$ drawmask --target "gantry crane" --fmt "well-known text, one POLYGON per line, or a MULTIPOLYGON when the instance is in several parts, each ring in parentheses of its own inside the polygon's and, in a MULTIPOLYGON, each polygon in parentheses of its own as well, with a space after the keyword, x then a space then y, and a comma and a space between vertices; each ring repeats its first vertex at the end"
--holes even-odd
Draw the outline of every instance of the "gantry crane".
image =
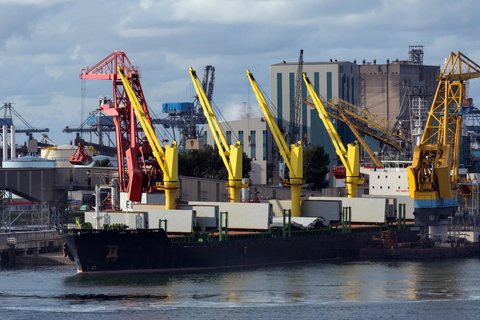
POLYGON ((283 158, 285 163, 289 170, 289 177, 284 180, 284 184, 291 187, 291 210, 292 216, 297 217, 301 216, 301 188, 303 184, 303 147, 301 141, 297 141, 288 148, 287 144, 277 124, 276 123, 268 105, 255 79, 248 69, 247 71, 247 75, 263 113, 278 147, 279 151, 283 158))
POLYGON ((166 203, 166 209, 175 209, 175 202, 176 192, 178 188, 178 149, 175 141, 170 145, 166 145, 164 150, 157 138, 151 123, 140 103, 139 98, 131 86, 128 78, 125 74, 121 66, 118 66, 118 73, 120 76, 126 92, 136 115, 144 131, 146 137, 152 150, 154 156, 163 173, 163 185, 161 182, 157 182, 156 186, 157 188, 165 191, 166 203))
POLYGON ((471 60, 460 52, 452 52, 449 57, 443 70, 439 75, 438 84, 434 99, 420 144, 415 146, 412 164, 407 170, 410 197, 414 198, 414 212, 416 224, 424 226, 438 226, 458 209, 457 189, 460 152, 461 128, 462 118, 473 106, 470 99, 466 99, 465 81, 480 77, 480 66, 471 60))
POLYGON ((336 152, 345 168, 345 181, 347 196, 350 198, 357 197, 357 185, 364 183, 364 179, 359 178, 360 168, 358 141, 348 145, 346 149, 342 142, 321 101, 308 77, 304 73, 303 77, 310 95, 318 112, 320 118, 325 126, 335 148, 336 152))
POLYGON ((82 70, 80 79, 95 79, 112 81, 113 89, 113 105, 107 104, 101 106, 101 110, 108 116, 113 116, 115 128, 120 191, 128 193, 128 200, 140 202, 142 192, 157 192, 157 182, 162 181, 159 165, 155 160, 150 161, 153 156, 151 148, 143 135, 143 131, 130 100, 127 95, 126 89, 117 71, 117 67, 121 66, 127 76, 129 83, 138 99, 147 122, 151 123, 148 109, 140 82, 140 74, 137 68, 133 66, 124 52, 115 51, 92 67, 82 70))
POLYGON ((228 172, 228 182, 227 184, 228 194, 230 202, 239 202, 241 188, 246 188, 249 184, 243 184, 242 181, 243 157, 243 148, 239 140, 236 145, 227 146, 228 144, 215 115, 203 87, 194 70, 190 67, 190 73, 197 95, 202 107, 204 115, 208 122, 212 134, 219 150, 219 153, 228 172))

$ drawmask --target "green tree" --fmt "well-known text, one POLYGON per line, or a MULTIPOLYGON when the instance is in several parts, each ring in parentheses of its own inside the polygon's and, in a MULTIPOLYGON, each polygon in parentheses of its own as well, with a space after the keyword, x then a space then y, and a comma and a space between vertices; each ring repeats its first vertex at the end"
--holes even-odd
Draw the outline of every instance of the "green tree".
POLYGON ((93 165, 93 167, 111 167, 113 166, 108 158, 106 158, 102 160, 96 160, 93 165))
POLYGON ((313 190, 320 190, 328 186, 328 181, 326 180, 326 176, 329 171, 329 155, 325 153, 323 146, 316 145, 312 145, 304 150, 304 178, 306 183, 314 183, 313 190))
MULTIPOLYGON (((228 180, 228 174, 220 155, 217 147, 213 147, 207 144, 203 150, 196 150, 190 151, 186 150, 183 152, 179 153, 179 174, 185 176, 200 177, 212 179, 224 180, 228 180)), ((251 160, 247 157, 246 153, 243 153, 243 177, 247 179, 250 175, 251 167, 251 160)))

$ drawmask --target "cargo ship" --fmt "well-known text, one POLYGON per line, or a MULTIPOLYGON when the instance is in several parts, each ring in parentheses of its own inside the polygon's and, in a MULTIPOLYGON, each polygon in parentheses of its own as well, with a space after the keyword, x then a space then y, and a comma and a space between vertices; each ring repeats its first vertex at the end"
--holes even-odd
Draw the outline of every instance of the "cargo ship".
POLYGON ((168 236, 164 229, 110 230, 58 229, 65 244, 65 252, 71 260, 76 263, 78 275, 128 273, 175 273, 192 272, 230 268, 236 268, 316 261, 330 259, 358 257, 360 249, 369 245, 373 236, 385 228, 385 227, 352 228, 349 232, 344 228, 331 228, 291 231, 274 229, 264 232, 225 234, 194 233, 190 235, 168 236))

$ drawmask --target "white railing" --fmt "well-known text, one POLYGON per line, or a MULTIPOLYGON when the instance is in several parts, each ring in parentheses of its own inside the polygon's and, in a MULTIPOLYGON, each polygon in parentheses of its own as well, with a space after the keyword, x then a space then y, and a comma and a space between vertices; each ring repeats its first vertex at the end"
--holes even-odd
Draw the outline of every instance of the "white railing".
POLYGON ((16 232, 0 233, 0 243, 5 242, 7 242, 7 240, 11 241, 11 239, 15 239, 16 241, 25 240, 35 240, 55 238, 59 237, 59 236, 56 230, 49 230, 47 231, 36 231, 20 232, 16 232))

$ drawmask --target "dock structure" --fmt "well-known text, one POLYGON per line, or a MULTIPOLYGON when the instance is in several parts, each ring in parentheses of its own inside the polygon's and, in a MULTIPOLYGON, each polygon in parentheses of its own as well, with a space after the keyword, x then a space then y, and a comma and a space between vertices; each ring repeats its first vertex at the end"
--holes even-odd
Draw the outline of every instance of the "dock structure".
POLYGON ((8 208, 8 200, 6 197, 12 193, 32 202, 44 202, 48 207, 48 212, 40 219, 42 228, 51 228, 58 222, 53 220, 64 212, 68 204, 68 190, 92 190, 96 184, 103 184, 108 175, 116 172, 116 168, 98 167, 73 167, 71 168, 0 168, 0 231, 9 231, 12 220, 8 208))
POLYGON ((65 260, 61 254, 63 246, 63 242, 56 230, 47 230, 45 231, 9 232, 9 233, 0 233, 0 262, 2 266, 11 266, 17 263, 50 264, 64 264, 69 262, 68 258, 65 260))

